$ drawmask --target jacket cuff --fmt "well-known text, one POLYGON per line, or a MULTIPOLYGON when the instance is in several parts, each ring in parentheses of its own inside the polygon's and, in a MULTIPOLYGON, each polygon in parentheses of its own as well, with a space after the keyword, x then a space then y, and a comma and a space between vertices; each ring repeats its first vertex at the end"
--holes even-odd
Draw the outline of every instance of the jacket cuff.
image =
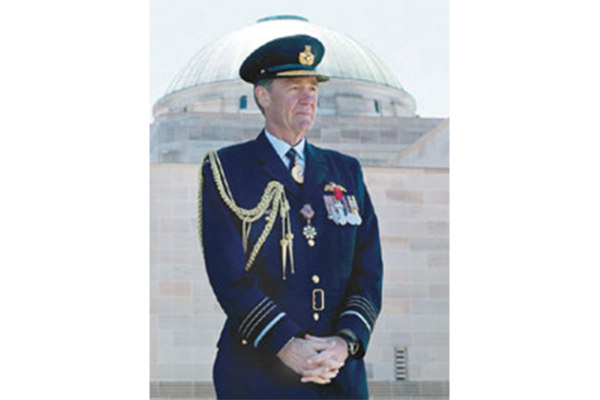
POLYGON ((238 332, 241 337, 243 345, 259 349, 276 356, 280 349, 293 337, 301 331, 300 327, 283 311, 271 300, 266 296, 262 301, 257 304, 246 316, 238 328, 238 332))
POLYGON ((361 296, 351 296, 346 303, 346 306, 340 314, 336 329, 337 331, 348 330, 352 331, 356 336, 360 343, 359 349, 357 353, 353 358, 362 358, 366 353, 370 339, 371 333, 374 327, 377 316, 377 314, 371 303, 365 298, 361 296))

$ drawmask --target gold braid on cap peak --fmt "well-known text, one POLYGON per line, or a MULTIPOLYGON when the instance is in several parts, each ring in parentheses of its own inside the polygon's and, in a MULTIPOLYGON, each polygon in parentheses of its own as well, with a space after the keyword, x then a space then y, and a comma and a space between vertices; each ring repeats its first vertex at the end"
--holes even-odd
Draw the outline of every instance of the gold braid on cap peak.
POLYGON ((288 71, 280 72, 276 73, 276 76, 316 76, 320 75, 320 73, 316 71, 312 70, 292 70, 288 71))
POLYGON ((282 279, 286 280, 286 263, 289 255, 292 273, 294 273, 293 244, 293 235, 291 231, 290 214, 290 208, 283 185, 277 181, 269 182, 257 206, 252 209, 243 209, 236 204, 229 187, 219 158, 216 152, 211 151, 206 154, 201 163, 198 180, 198 232, 201 248, 204 249, 203 238, 202 216, 203 166, 208 159, 217 189, 222 200, 242 222, 242 239, 244 252, 248 254, 248 241, 252 224, 268 212, 268 221, 249 255, 244 271, 249 271, 253 264, 257 255, 270 233, 279 215, 282 220, 282 238, 280 242, 282 254, 282 279))

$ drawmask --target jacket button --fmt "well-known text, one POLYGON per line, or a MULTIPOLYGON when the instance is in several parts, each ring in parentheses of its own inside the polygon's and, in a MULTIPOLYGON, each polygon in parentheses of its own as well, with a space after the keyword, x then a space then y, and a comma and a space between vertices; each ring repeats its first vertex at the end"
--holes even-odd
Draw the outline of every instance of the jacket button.
POLYGON ((247 345, 247 343, 248 343, 246 339, 243 339, 241 343, 243 344, 241 345, 247 345))
POLYGON ((318 275, 313 275, 312 278, 312 280, 314 284, 318 284, 320 281, 320 279, 318 275))
POLYGON ((319 320, 319 315, 318 313, 314 313, 313 316, 314 320, 317 321, 319 320))

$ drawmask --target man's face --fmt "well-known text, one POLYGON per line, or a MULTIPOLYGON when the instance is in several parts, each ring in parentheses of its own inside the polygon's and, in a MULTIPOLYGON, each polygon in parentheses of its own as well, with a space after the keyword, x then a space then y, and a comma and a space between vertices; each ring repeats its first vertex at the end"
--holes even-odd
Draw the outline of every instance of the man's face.
POLYGON ((286 133, 294 135, 299 137, 312 128, 315 120, 318 95, 318 83, 315 77, 298 77, 296 78, 282 78, 274 79, 271 87, 268 92, 266 105, 263 104, 268 125, 276 128, 286 133))

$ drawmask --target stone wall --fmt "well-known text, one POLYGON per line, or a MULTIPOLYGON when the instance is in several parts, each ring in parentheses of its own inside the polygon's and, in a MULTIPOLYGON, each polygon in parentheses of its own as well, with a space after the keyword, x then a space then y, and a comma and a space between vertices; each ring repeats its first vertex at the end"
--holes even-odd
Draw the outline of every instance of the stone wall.
MULTIPOLYGON (((401 117, 378 118, 380 117, 319 115, 314 126, 307 135, 308 140, 317 145, 350 154, 359 158, 364 166, 388 166, 392 160, 420 139, 440 126, 448 123, 448 119, 401 117)), ((206 151, 239 142, 254 139, 264 127, 264 117, 259 114, 250 114, 202 113, 184 112, 159 119, 151 125, 151 152, 150 156, 151 162, 170 162, 199 163, 206 151)), ((437 153, 432 154, 437 158, 437 153)))
MULTIPOLYGON (((371 383, 383 384, 394 380, 394 348, 407 347, 408 382, 420 382, 412 386, 410 396, 433 394, 426 391, 419 392, 418 388, 436 387, 435 398, 447 398, 449 375, 449 175, 447 169, 366 168, 365 176, 380 222, 385 269, 383 311, 376 325, 366 362, 371 383)), ((225 318, 208 283, 198 241, 196 228, 197 164, 151 163, 150 168, 150 182, 151 314, 151 384, 155 387, 173 387, 172 393, 177 393, 177 388, 211 381, 212 365, 216 352, 215 344, 225 318)))

